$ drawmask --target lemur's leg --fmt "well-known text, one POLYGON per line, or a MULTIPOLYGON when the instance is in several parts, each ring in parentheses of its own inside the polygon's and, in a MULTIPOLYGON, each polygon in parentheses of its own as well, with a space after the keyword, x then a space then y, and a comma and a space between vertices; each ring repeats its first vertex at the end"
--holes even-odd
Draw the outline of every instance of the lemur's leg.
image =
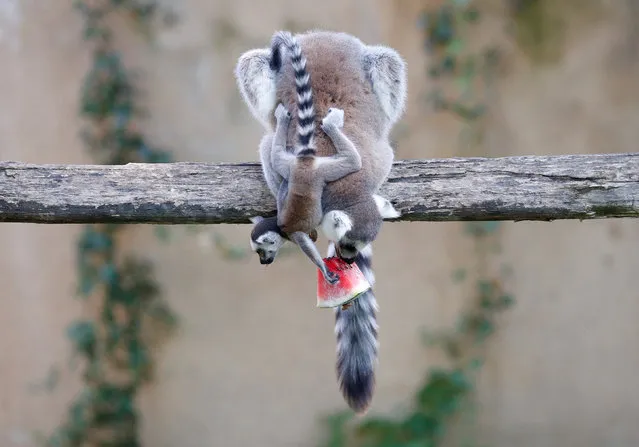
POLYGON ((286 145, 288 133, 288 130, 291 118, 290 112, 280 103, 275 110, 275 116, 277 121, 271 154, 271 161, 274 170, 285 179, 288 180, 290 176, 290 168, 297 158, 294 155, 286 150, 286 145))
POLYGON ((274 134, 269 134, 264 137, 260 143, 259 152, 260 159, 263 175, 269 189, 274 197, 277 197, 280 186, 284 178, 273 169, 271 158, 274 134))
POLYGON ((323 120, 321 125, 322 129, 331 140, 336 150, 337 154, 329 157, 317 157, 317 166, 318 174, 324 176, 326 182, 334 181, 359 170, 362 166, 361 156, 352 142, 341 130, 344 120, 344 114, 343 110, 335 108, 330 108, 323 120))
POLYGON ((288 180, 283 179, 278 190, 276 197, 276 208, 278 214, 282 210, 285 202, 288 195, 288 180))
MULTIPOLYGON (((259 147, 259 154, 263 175, 269 189, 277 201, 277 209, 279 212, 282 203, 284 203, 288 190, 288 182, 279 173, 275 171, 272 160, 274 150, 283 146, 286 151, 286 145, 287 133, 290 121, 285 115, 282 119, 278 117, 276 132, 273 134, 267 134, 261 141, 259 147)), ((253 224, 257 224, 262 218, 257 215, 253 224)))
POLYGON ((296 243, 314 264, 319 268, 327 282, 334 284, 339 281, 339 276, 336 274, 328 270, 316 246, 308 235, 303 232, 297 232, 289 234, 289 238, 296 243))

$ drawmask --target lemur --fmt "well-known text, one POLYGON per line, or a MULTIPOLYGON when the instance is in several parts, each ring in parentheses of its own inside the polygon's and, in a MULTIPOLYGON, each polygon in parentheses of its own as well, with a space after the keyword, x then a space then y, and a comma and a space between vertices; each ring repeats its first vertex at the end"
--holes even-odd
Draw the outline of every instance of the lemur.
MULTIPOLYGON (((406 93, 405 65, 400 56, 392 49, 380 46, 366 46, 358 39, 347 34, 316 31, 294 37, 284 31, 273 34, 271 49, 257 49, 248 51, 239 58, 235 71, 240 91, 251 112, 266 127, 267 133, 260 144, 260 153, 263 170, 271 191, 277 191, 282 175, 267 170, 272 151, 274 119, 273 111, 278 101, 283 102, 286 107, 298 107, 298 132, 303 143, 315 142, 316 152, 319 156, 335 155, 331 137, 324 132, 313 134, 314 125, 308 123, 309 114, 315 115, 315 110, 323 112, 337 104, 345 110, 346 124, 344 130, 359 152, 362 160, 362 169, 326 185, 322 199, 340 200, 329 207, 325 204, 322 228, 330 239, 337 242, 337 251, 344 260, 352 262, 358 249, 374 241, 381 226, 381 221, 373 195, 386 179, 393 161, 393 151, 388 141, 390 129, 403 113, 406 93), (281 46, 287 47, 292 64, 282 64, 281 46), (310 57, 311 70, 306 70, 306 58, 300 48, 310 57), (308 71, 313 72, 312 91, 308 71), (359 220, 369 225, 358 225, 359 220)), ((289 129, 289 141, 294 137, 289 129)), ((315 207, 311 213, 317 214, 315 207)))
POLYGON ((293 153, 287 151, 287 139, 291 115, 283 105, 279 104, 275 112, 277 122, 271 150, 271 163, 275 171, 285 182, 281 184, 276 195, 277 201, 277 223, 282 233, 295 242, 322 272, 325 279, 330 283, 338 282, 339 277, 327 269, 316 247, 307 234, 319 226, 323 216, 321 202, 322 193, 326 184, 361 169, 361 158, 354 146, 339 130, 343 125, 343 110, 330 108, 322 121, 321 128, 331 136, 337 154, 317 158, 313 142, 315 126, 315 116, 313 108, 313 97, 309 74, 306 69, 306 60, 298 43, 290 33, 281 32, 273 35, 271 64, 275 66, 281 65, 280 47, 284 45, 289 49, 295 76, 297 107, 297 130, 298 144, 293 153))
MULTIPOLYGON (((354 36, 339 32, 312 31, 294 37, 308 59, 308 69, 312 72, 313 107, 318 116, 325 116, 329 108, 340 107, 344 112, 344 131, 357 149, 362 161, 361 169, 326 185, 322 197, 322 229, 336 245, 333 249, 346 261, 355 263, 372 279, 370 244, 375 238, 381 224, 380 199, 376 193, 389 174, 394 155, 388 140, 390 130, 403 113, 406 96, 406 65, 396 51, 387 47, 366 45, 354 36)), ((272 168, 271 157, 276 120, 274 110, 280 101, 289 110, 296 110, 295 70, 290 64, 283 64, 278 46, 278 51, 266 48, 249 50, 240 56, 235 71, 240 92, 250 111, 267 130, 258 147, 266 182, 273 193, 277 195, 284 179, 272 168)), ((341 391, 349 406, 360 414, 366 411, 372 399, 375 383, 374 372, 377 354, 376 302, 373 290, 361 295, 349 309, 336 308, 337 374, 341 391)), ((329 135, 318 131, 313 137, 317 156, 334 155, 329 135)), ((258 223, 274 229, 260 234, 254 242, 259 245, 261 237, 271 238, 278 249, 284 239, 278 232, 276 218, 269 218, 272 224, 258 223)), ((294 136, 289 128, 289 141, 294 136)))

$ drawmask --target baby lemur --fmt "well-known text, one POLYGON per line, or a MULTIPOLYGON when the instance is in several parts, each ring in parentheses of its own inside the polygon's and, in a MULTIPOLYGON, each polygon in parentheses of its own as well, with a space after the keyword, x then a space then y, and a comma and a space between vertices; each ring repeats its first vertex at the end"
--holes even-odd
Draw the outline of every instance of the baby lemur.
MULTIPOLYGON (((298 143, 292 154, 287 148, 288 133, 291 115, 281 103, 275 111, 276 123, 275 135, 272 142, 270 161, 276 173, 282 179, 276 195, 277 203, 277 221, 281 234, 294 241, 322 272, 325 279, 332 284, 339 280, 336 274, 328 271, 314 244, 307 235, 318 227, 323 216, 321 198, 325 185, 329 182, 337 180, 361 168, 361 157, 349 139, 341 133, 340 129, 343 125, 343 110, 330 108, 322 121, 321 128, 331 137, 336 153, 329 156, 317 157, 314 145, 315 116, 313 106, 313 97, 310 76, 306 69, 306 60, 297 41, 288 33, 275 33, 272 42, 271 65, 281 65, 280 47, 284 45, 290 51, 291 65, 294 71, 297 106, 297 131, 298 143)), ((258 253, 266 251, 256 247, 258 253)))
MULTIPOLYGON (((287 188, 286 180, 273 166, 272 159, 276 106, 281 102, 287 110, 296 111, 291 119, 306 136, 309 149, 315 149, 315 164, 322 158, 337 154, 330 135, 325 132, 315 132, 307 114, 300 114, 300 109, 312 108, 313 124, 316 116, 327 117, 329 109, 342 109, 344 114, 343 134, 347 136, 361 157, 361 169, 326 184, 321 197, 321 229, 335 244, 335 250, 345 260, 356 263, 373 281, 371 266, 371 243, 375 240, 382 222, 383 199, 375 195, 389 174, 394 155, 388 140, 391 128, 402 115, 406 96, 406 65, 396 51, 387 47, 366 45, 355 37, 344 33, 314 31, 294 36, 287 33, 284 39, 275 34, 271 48, 255 49, 245 52, 239 59, 235 71, 239 89, 250 111, 267 130, 258 148, 265 178, 271 191, 277 196, 287 188), (309 94, 304 93, 302 108, 298 105, 297 75, 292 59, 300 60, 287 44, 280 43, 289 39, 297 43, 306 58, 309 72, 309 94), (291 64, 283 64, 282 45, 287 51, 291 64)), ((374 370, 377 353, 376 299, 371 290, 358 298, 349 309, 336 308, 335 330, 337 335, 337 374, 340 388, 349 406, 358 412, 364 412, 370 405, 375 385, 374 370)), ((252 240, 252 246, 260 247, 268 238, 277 248, 268 255, 273 257, 283 240, 277 228, 264 219, 256 224, 272 229, 261 233, 252 240)), ((288 132, 288 142, 296 136, 292 125, 288 132)), ((314 220, 318 210, 303 210, 314 220)))

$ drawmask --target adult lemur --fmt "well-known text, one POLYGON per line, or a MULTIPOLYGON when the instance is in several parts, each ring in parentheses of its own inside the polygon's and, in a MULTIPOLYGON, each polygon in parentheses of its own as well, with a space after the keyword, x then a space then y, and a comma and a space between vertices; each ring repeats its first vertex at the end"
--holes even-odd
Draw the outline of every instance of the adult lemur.
MULTIPOLYGON (((347 261, 354 261, 373 283, 370 245, 378 232, 382 217, 379 210, 379 196, 374 196, 388 175, 393 161, 393 151, 388 141, 389 131, 403 113, 406 95, 406 65, 396 51, 386 47, 365 45, 359 39, 344 33, 315 31, 295 36, 292 40, 298 42, 308 61, 309 81, 312 86, 313 123, 316 116, 326 117, 329 107, 344 110, 343 130, 360 154, 362 168, 326 185, 322 197, 322 229, 332 241, 336 241, 338 254, 347 261)), ((268 187, 277 195, 284 179, 272 169, 271 155, 276 121, 274 110, 280 101, 287 110, 297 110, 298 127, 307 127, 309 122, 299 119, 300 111, 297 102, 296 73, 292 64, 283 64, 279 44, 269 49, 256 49, 248 51, 239 58, 235 71, 240 91, 251 112, 267 131, 260 144, 259 153, 268 187)), ((370 404, 374 387, 374 365, 377 354, 376 302, 374 294, 370 291, 356 299, 350 309, 336 309, 336 327, 338 359, 337 371, 340 388, 349 406, 358 412, 364 412, 370 404)), ((281 231, 272 218, 256 220, 255 235, 259 225, 268 229, 252 240, 252 246, 260 246, 266 238, 273 248, 266 256, 273 256, 283 241, 281 231)), ((327 133, 310 131, 318 156, 332 156, 335 150, 327 133)), ((295 130, 291 125, 288 140, 293 141, 295 130)), ((297 53, 288 49, 289 57, 297 53)))

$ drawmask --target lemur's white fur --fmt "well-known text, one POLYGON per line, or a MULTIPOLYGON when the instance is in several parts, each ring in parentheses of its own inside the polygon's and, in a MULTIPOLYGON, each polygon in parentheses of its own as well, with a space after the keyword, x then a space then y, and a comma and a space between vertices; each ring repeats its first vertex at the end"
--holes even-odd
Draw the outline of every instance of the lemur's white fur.
POLYGON ((352 229, 353 224, 351 219, 345 212, 337 210, 333 210, 324 215, 321 225, 321 230, 328 240, 336 243, 344 237, 346 233, 352 229))
POLYGON ((388 199, 385 198, 376 194, 373 197, 376 203, 378 209, 383 219, 391 219, 400 217, 401 213, 395 209, 388 199))
POLYGON ((280 235, 274 232, 270 231, 259 236, 256 241, 250 240, 251 247, 254 252, 259 248, 261 248, 267 252, 274 253, 278 251, 284 243, 286 241, 280 235))

